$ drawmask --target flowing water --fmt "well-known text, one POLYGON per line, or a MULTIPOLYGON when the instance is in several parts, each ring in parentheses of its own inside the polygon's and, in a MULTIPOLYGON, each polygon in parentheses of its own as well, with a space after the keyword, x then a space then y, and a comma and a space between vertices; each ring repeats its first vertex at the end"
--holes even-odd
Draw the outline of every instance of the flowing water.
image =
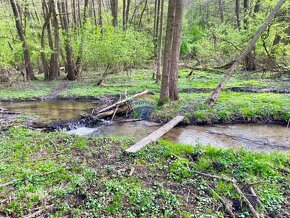
MULTIPOLYGON (((232 125, 199 126, 193 126, 175 127, 161 138, 178 143, 194 145, 199 144, 207 145, 207 144, 219 147, 227 148, 242 147, 256 151, 272 152, 275 151, 290 151, 290 129, 286 129, 286 127, 275 125, 264 125, 242 124, 236 124, 232 125)), ((69 134, 87 135, 92 136, 107 135, 128 136, 132 136, 138 139, 141 139, 160 127, 159 124, 143 121, 138 122, 124 123, 116 123, 112 125, 106 125, 93 128, 87 128, 83 127, 78 129, 69 131, 69 134)))
MULTIPOLYGON (((207 145, 208 144, 219 147, 224 147, 228 148, 235 147, 244 147, 251 150, 268 152, 277 151, 290 151, 290 130, 283 126, 273 125, 234 124, 236 125, 195 126, 191 126, 175 127, 161 138, 179 143, 195 145, 199 143, 207 145)), ((30 115, 40 122, 47 123, 55 121, 77 119, 78 115, 86 113, 96 105, 90 102, 68 101, 58 101, 38 102, 32 101, 30 102, 25 102, 1 103, 1 106, 11 110, 15 112, 19 112, 25 115, 30 115)), ((103 125, 93 128, 82 127, 68 132, 70 134, 93 136, 105 135, 132 136, 137 139, 141 139, 160 127, 160 124, 144 121, 140 121, 136 122, 115 122, 110 125, 103 125)))

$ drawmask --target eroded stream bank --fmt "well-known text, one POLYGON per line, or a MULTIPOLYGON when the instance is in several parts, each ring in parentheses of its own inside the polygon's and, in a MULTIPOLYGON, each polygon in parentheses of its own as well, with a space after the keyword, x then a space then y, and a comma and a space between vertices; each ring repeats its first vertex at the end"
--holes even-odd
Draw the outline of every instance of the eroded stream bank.
MULTIPOLYGON (((201 126, 184 126, 176 127, 166 134, 163 138, 177 143, 192 144, 192 145, 199 144, 210 145, 229 148, 236 147, 244 147, 256 151, 272 152, 273 151, 286 151, 290 150, 290 129, 286 129, 286 126, 272 125, 242 124, 234 124, 229 125, 201 126)), ((47 123, 63 120, 77 120, 80 114, 84 114, 89 112, 97 105, 91 102, 67 101, 60 101, 38 102, 33 101, 31 102, 19 102, 9 103, 11 102, 2 103, 2 106, 12 111, 19 112, 24 115, 30 115, 34 117, 34 122, 47 123)), ((142 121, 136 122, 107 122, 102 125, 91 128, 87 128, 84 124, 79 128, 69 131, 70 134, 97 136, 102 135, 131 136, 140 139, 159 128, 160 124, 152 122, 142 121)))

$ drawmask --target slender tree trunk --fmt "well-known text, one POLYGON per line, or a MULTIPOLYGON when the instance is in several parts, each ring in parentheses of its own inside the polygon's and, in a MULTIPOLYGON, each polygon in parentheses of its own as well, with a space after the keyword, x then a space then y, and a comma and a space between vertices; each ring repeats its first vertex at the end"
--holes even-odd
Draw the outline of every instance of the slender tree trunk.
POLYGON ((144 8, 143 9, 141 13, 138 27, 139 31, 140 31, 142 20, 144 13, 147 7, 148 1, 149 0, 145 0, 144 8))
POLYGON ((222 24, 224 21, 224 1, 223 0, 219 0, 219 11, 221 22, 222 24))
POLYGON ((76 76, 79 77, 81 73, 82 69, 83 50, 84 38, 84 28, 86 27, 87 17, 88 4, 88 0, 85 0, 83 20, 83 28, 81 29, 80 40, 80 45, 78 53, 78 56, 76 62, 76 76))
POLYGON ((235 0, 235 10, 236 16, 238 30, 239 29, 241 28, 241 22, 240 7, 240 0, 235 0))
POLYGON ((65 53, 66 53, 65 57, 66 59, 65 70, 67 74, 67 79, 72 81, 77 79, 77 77, 75 65, 73 61, 73 50, 71 44, 71 40, 70 36, 68 22, 69 24, 68 19, 66 15, 68 12, 64 1, 60 3, 60 11, 59 9, 62 19, 62 25, 61 25, 63 30, 64 36, 65 53))
POLYGON ((122 17, 123 15, 123 30, 126 30, 126 0, 123 0, 122 17))
POLYGON ((172 48, 173 36, 174 30, 175 10, 175 0, 169 0, 168 10, 167 21, 167 28, 166 35, 165 48, 163 62, 162 78, 160 96, 159 100, 159 104, 164 104, 168 99, 169 101, 169 80, 171 64, 172 48))
POLYGON ((156 78, 156 82, 159 82, 161 78, 161 70, 162 60, 162 56, 163 34, 163 17, 164 4, 164 0, 161 0, 161 4, 160 9, 161 7, 160 16, 160 22, 159 35, 158 44, 157 49, 158 47, 157 60, 157 69, 156 78))
POLYGON ((130 10, 131 0, 127 0, 126 9, 126 30, 128 28, 129 16, 130 10))
POLYGON ((45 32, 48 27, 50 23, 51 15, 52 12, 48 8, 45 0, 43 0, 42 5, 43 3, 43 13, 45 20, 45 21, 42 27, 41 40, 41 47, 42 49, 41 54, 41 58, 43 67, 44 77, 45 75, 45 80, 48 80, 49 78, 49 66, 46 55, 45 50, 45 32))
POLYGON ((20 7, 19 6, 15 1, 16 0, 10 0, 10 2, 13 12, 15 20, 16 27, 20 41, 22 42, 23 54, 25 65, 26 75, 26 79, 29 80, 34 80, 37 78, 34 76, 32 64, 30 56, 30 52, 28 46, 24 32, 23 27, 21 20, 21 16, 19 10, 20 7))
POLYGON ((110 0, 111 2, 111 11, 113 19, 112 20, 112 25, 115 27, 119 26, 118 25, 118 0, 110 0))
POLYGON ((247 46, 231 67, 232 68, 228 69, 220 83, 207 101, 206 103, 208 106, 212 106, 216 101, 220 95, 221 91, 226 84, 227 82, 230 78, 235 72, 239 64, 243 62, 245 58, 253 48, 255 44, 265 30, 274 18, 286 0, 280 0, 273 10, 264 23, 259 29, 256 33, 255 35, 250 41, 247 46))
POLYGON ((59 72, 59 63, 58 58, 59 60, 60 46, 59 27, 59 21, 58 23, 56 4, 54 0, 50 0, 50 9, 52 12, 52 24, 54 31, 54 45, 53 52, 51 55, 50 65, 49 78, 51 80, 55 80, 58 78, 59 72))
POLYGON ((174 27, 175 25, 174 31, 172 49, 172 55, 170 72, 169 87, 169 91, 170 99, 173 100, 178 100, 178 85, 177 87, 178 79, 178 65, 180 53, 180 48, 182 29, 182 21, 184 4, 184 0, 177 0, 176 3, 176 7, 175 18, 174 27))

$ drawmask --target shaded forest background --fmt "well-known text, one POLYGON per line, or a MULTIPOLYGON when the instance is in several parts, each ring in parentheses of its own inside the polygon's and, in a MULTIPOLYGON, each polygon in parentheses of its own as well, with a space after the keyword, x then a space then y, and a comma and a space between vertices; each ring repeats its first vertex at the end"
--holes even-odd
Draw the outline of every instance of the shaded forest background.
MULTIPOLYGON (((39 74, 44 75, 44 80, 55 80, 63 77, 63 71, 67 80, 76 80, 81 79, 82 71, 91 70, 101 73, 104 77, 110 73, 130 70, 130 68, 148 65, 158 65, 158 56, 162 55, 165 34, 160 31, 166 28, 168 2, 164 0, 73 0, 69 1, 53 0, 27 0, 23 1, 9 0, 0 0, 0 56, 1 80, 34 80, 39 74)), ((180 54, 185 66, 207 68, 226 65, 237 57, 274 7, 277 2, 269 0, 205 0, 193 1, 185 0, 185 14, 183 18, 183 33, 180 54)), ((252 52, 246 58, 243 68, 248 71, 274 71, 282 73, 289 73, 290 49, 290 30, 289 1, 287 1, 259 40, 252 52)), ((152 75, 159 81, 160 73, 152 75)))

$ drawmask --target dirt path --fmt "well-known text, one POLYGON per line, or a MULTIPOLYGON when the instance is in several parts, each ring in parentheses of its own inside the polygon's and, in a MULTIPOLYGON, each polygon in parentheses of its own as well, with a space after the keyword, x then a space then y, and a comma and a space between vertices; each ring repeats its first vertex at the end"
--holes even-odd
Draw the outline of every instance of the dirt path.
POLYGON ((69 88, 67 83, 63 83, 65 84, 62 84, 59 86, 53 91, 47 95, 43 96, 40 98, 42 102, 43 101, 50 100, 54 99, 59 96, 59 94, 63 92, 69 88))

